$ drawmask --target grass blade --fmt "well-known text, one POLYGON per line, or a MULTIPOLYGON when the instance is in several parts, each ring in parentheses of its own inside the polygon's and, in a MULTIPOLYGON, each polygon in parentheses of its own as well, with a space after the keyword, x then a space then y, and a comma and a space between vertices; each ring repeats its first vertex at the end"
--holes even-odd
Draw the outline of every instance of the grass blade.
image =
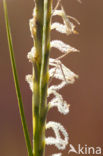
POLYGON ((8 18, 7 9, 6 1, 4 0, 3 2, 4 10, 5 22, 6 26, 7 36, 9 48, 10 58, 12 69, 14 81, 15 85, 16 91, 18 102, 19 108, 21 119, 22 124, 25 138, 28 151, 28 155, 31 156, 32 156, 32 150, 30 140, 28 131, 25 117, 24 113, 23 102, 22 104, 22 99, 20 91, 19 83, 16 69, 16 65, 14 56, 14 52, 13 47, 11 34, 9 22, 8 18))

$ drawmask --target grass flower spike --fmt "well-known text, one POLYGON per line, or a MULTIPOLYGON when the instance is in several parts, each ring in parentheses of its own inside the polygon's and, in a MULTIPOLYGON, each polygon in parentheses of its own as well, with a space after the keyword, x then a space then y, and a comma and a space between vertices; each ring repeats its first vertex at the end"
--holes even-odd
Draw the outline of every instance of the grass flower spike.
MULTIPOLYGON (((77 34, 74 23, 80 24, 77 19, 71 16, 66 15, 66 13, 62 5, 60 0, 57 3, 56 7, 53 10, 53 0, 35 0, 35 6, 33 10, 33 17, 29 21, 30 30, 33 41, 33 46, 30 51, 27 55, 28 60, 32 65, 32 73, 27 75, 25 79, 28 83, 32 92, 32 114, 33 136, 33 148, 31 148, 31 145, 24 114, 21 96, 17 77, 16 68, 14 57, 10 30, 8 21, 6 4, 4 0, 5 19, 7 27, 8 41, 9 45, 11 62, 12 66, 15 84, 18 100, 20 114, 24 132, 24 134, 28 151, 28 156, 45 156, 45 145, 54 145, 61 151, 65 149, 69 142, 69 136, 67 132, 61 123, 56 122, 52 121, 46 122, 48 111, 56 107, 59 112, 64 115, 68 114, 70 105, 63 98, 59 91, 61 89, 69 84, 73 84, 78 75, 73 72, 69 69, 62 63, 62 59, 70 53, 79 52, 77 49, 60 40, 57 39, 50 41, 50 35, 54 29, 60 33, 68 35, 68 36, 72 34, 77 34), (52 47, 58 49, 61 53, 60 57, 54 58, 50 58, 50 51, 52 51, 52 47), (52 23, 52 18, 55 16, 59 16, 63 19, 63 23, 56 22, 52 23), (56 136, 54 137, 50 136, 46 137, 45 131, 51 128, 56 136), (52 80, 55 79, 59 80, 57 84, 53 85, 52 80), (49 98, 52 94, 54 96, 50 101, 49 98), (62 139, 60 132, 63 136, 62 139)), ((62 152, 55 154, 50 155, 52 156, 62 156, 62 152)))
MULTIPOLYGON (((45 57, 45 60, 43 60, 44 66, 45 64, 48 66, 44 71, 44 72, 48 70, 50 78, 49 79, 48 84, 55 78, 61 80, 61 81, 58 85, 54 85, 47 87, 47 89, 45 95, 48 95, 48 98, 52 93, 54 96, 54 98, 50 100, 46 106, 48 109, 49 110, 54 107, 57 107, 58 111, 63 114, 66 115, 68 112, 69 114, 69 107, 70 105, 65 101, 64 101, 62 96, 58 91, 66 85, 69 84, 73 84, 75 80, 75 78, 78 78, 78 75, 74 73, 64 65, 62 64, 61 59, 71 52, 78 52, 80 51, 75 48, 70 46, 62 41, 58 40, 54 40, 50 42, 50 39, 48 43, 44 43, 46 44, 46 45, 42 45, 43 50, 45 50, 44 49, 47 44, 51 46, 50 47, 49 50, 53 48, 55 48, 62 52, 63 54, 61 55, 57 58, 48 58, 48 60, 46 60, 49 54, 45 54, 45 52, 46 51, 42 51, 42 57, 45 57)), ((54 145, 60 150, 64 150, 67 144, 68 144, 68 140, 69 138, 67 133, 63 126, 59 123, 51 121, 49 121, 46 125, 46 129, 52 128, 54 132, 55 136, 55 138, 53 137, 49 137, 45 138, 45 141, 47 145, 54 145), (60 130, 64 137, 64 139, 62 139, 60 135, 60 130)), ((71 18, 79 24, 78 20, 70 16, 67 16, 61 4, 61 10, 55 10, 57 9, 52 10, 51 18, 52 20, 53 16, 61 16, 61 17, 63 20, 63 24, 61 24, 57 22, 51 24, 51 30, 49 28, 49 31, 51 31, 55 29, 56 30, 61 33, 66 33, 64 34, 69 35, 75 33, 76 33, 74 24, 71 22, 70 21, 71 18)), ((35 23, 36 13, 35 14, 36 7, 33 12, 33 19, 30 20, 30 28, 31 34, 34 39, 34 45, 36 45, 34 33, 36 31, 35 27, 35 23)), ((29 60, 29 61, 33 63, 36 58, 36 46, 34 46, 28 54, 27 57, 29 60)), ((26 79, 29 84, 32 91, 33 93, 33 75, 28 75, 27 74, 26 79)), ((57 153, 59 154, 52 154, 55 155, 61 155, 61 153, 57 153)), ((58 7, 59 3, 58 3, 56 8, 58 7)), ((41 70, 42 72, 42 68, 41 66, 41 70)))

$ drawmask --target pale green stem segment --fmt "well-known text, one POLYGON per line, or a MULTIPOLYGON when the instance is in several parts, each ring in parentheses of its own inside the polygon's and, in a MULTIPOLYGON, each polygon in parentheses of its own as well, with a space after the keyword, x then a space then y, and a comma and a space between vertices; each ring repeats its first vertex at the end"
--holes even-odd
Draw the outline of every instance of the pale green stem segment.
POLYGON ((41 143, 40 139, 41 139, 39 127, 40 127, 39 111, 40 101, 40 93, 39 89, 40 83, 40 75, 41 65, 42 49, 42 39, 43 23, 43 1, 45 0, 35 0, 35 12, 36 14, 34 18, 35 23, 34 26, 33 30, 34 40, 34 44, 36 51, 36 56, 34 60, 33 67, 32 76, 33 74, 33 85, 32 102, 32 111, 33 127, 33 156, 41 156, 41 148, 40 143, 41 143))
POLYGON ((8 18, 7 9, 6 1, 4 0, 3 3, 4 9, 5 19, 6 27, 8 42, 9 48, 10 58, 12 69, 14 81, 15 85, 16 91, 18 102, 18 103, 20 114, 22 124, 25 138, 26 144, 28 151, 28 156, 32 156, 32 149, 31 145, 28 131, 25 117, 24 113, 23 102, 22 104, 22 99, 20 91, 19 83, 16 69, 16 65, 14 56, 14 52, 13 47, 11 34, 9 22, 8 18))
POLYGON ((44 0, 44 17, 43 24, 44 22, 43 27, 43 32, 42 47, 42 64, 41 68, 40 83, 40 95, 41 111, 43 106, 44 107, 45 107, 47 103, 46 101, 47 99, 47 87, 49 78, 49 74, 48 65, 49 59, 50 43, 50 30, 51 14, 51 6, 52 0, 44 0))
POLYGON ((46 117, 48 109, 47 102, 47 90, 49 77, 48 64, 49 60, 50 42, 50 30, 51 12, 51 8, 52 0, 35 0, 35 5, 36 13, 35 18, 34 37, 34 43, 36 50, 36 56, 33 65, 33 88, 32 103, 33 121, 33 156, 44 156, 45 154, 45 129, 46 117))

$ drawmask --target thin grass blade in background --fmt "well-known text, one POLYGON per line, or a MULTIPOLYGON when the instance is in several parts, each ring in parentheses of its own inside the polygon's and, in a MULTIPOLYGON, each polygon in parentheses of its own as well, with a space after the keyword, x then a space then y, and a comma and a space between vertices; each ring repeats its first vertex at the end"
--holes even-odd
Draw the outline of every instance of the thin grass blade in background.
POLYGON ((3 2, 4 10, 5 22, 6 26, 7 36, 9 48, 10 59, 12 68, 13 76, 15 85, 16 93, 18 101, 18 103, 20 114, 22 124, 24 132, 25 139, 28 151, 28 155, 31 156, 32 156, 32 149, 31 145, 28 131, 25 117, 24 112, 24 110, 22 100, 20 89, 19 84, 17 73, 16 69, 16 65, 14 55, 14 53, 12 39, 10 28, 8 17, 7 8, 6 1, 4 0, 3 2))

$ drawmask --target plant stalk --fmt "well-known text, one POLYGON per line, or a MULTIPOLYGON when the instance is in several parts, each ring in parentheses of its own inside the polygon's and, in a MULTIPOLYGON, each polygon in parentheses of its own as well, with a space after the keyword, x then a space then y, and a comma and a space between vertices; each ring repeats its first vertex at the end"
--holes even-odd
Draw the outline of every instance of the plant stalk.
POLYGON ((45 129, 46 117, 48 109, 47 104, 47 90, 49 77, 48 64, 49 60, 50 42, 50 30, 51 8, 51 4, 52 0, 36 0, 35 3, 36 3, 35 7, 36 11, 35 22, 34 44, 36 49, 36 59, 34 60, 33 67, 33 88, 32 103, 33 121, 33 156, 44 156, 45 154, 45 129))

